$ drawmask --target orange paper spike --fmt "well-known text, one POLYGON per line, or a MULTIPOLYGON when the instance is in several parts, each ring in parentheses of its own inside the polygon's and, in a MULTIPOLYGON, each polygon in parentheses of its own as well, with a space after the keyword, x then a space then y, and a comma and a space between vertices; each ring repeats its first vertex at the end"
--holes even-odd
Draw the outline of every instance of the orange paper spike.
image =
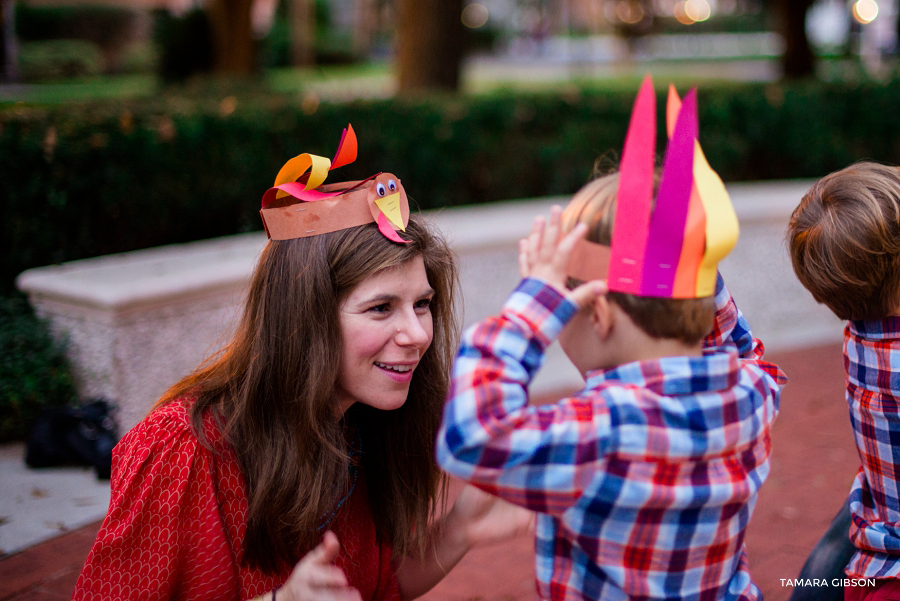
POLYGON ((706 222, 704 208, 695 184, 692 189, 686 222, 684 240, 673 287, 673 298, 692 298, 696 296, 696 285, 697 277, 704 251, 706 232, 706 222))
POLYGON ((673 137, 675 126, 681 107, 681 101, 673 84, 670 84, 668 89, 667 106, 666 114, 667 136, 670 140, 673 137))

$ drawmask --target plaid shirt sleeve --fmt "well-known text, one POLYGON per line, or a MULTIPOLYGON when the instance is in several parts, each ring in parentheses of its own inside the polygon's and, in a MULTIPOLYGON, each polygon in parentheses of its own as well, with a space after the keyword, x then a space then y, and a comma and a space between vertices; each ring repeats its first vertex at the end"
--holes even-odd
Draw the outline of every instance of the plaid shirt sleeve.
POLYGON ((438 437, 437 460, 445 470, 493 494, 535 511, 558 515, 577 500, 596 472, 598 459, 603 456, 605 439, 609 432, 609 415, 596 400, 570 398, 553 405, 529 407, 527 386, 543 361, 544 352, 577 310, 577 306, 541 280, 525 278, 511 295, 499 315, 487 319, 467 329, 454 365, 452 389, 438 437))
POLYGON ((755 363, 763 370, 771 376, 780 387, 787 383, 787 377, 777 365, 763 360, 764 348, 762 341, 753 337, 748 322, 737 306, 725 284, 720 273, 717 279, 715 300, 716 306, 716 314, 712 332, 703 340, 704 349, 712 349, 731 346, 736 348, 741 359, 755 363))

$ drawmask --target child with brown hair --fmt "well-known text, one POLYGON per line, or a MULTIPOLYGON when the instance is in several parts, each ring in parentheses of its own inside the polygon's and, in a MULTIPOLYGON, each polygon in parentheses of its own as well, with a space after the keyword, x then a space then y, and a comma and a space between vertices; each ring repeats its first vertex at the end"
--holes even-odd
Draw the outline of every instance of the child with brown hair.
POLYGON ((849 508, 852 519, 848 536, 857 550, 844 571, 853 579, 877 579, 875 586, 846 586, 845 600, 900 599, 900 169, 864 161, 823 177, 810 189, 792 215, 788 232, 791 257, 796 275, 817 301, 826 305, 839 317, 848 321, 844 338, 844 362, 847 379, 846 395, 857 448, 862 464, 849 493, 849 508))
POLYGON ((708 165, 696 141, 696 98, 692 91, 682 104, 671 99, 669 115, 677 115, 658 187, 654 171, 655 111, 652 83, 647 80, 638 95, 619 173, 596 179, 577 193, 563 214, 557 206, 546 223, 539 217, 529 237, 520 244, 519 261, 523 279, 499 314, 474 325, 466 333, 454 366, 452 390, 438 437, 438 461, 444 469, 490 493, 539 512, 536 535, 536 573, 540 598, 557 600, 696 599, 758 600, 762 596, 750 576, 743 538, 759 491, 769 472, 770 428, 777 413, 783 372, 762 360, 763 346, 754 339, 717 272, 717 264, 737 241, 737 222, 723 185, 708 165), (583 390, 552 405, 529 406, 528 386, 550 344, 556 339, 587 382, 583 390))

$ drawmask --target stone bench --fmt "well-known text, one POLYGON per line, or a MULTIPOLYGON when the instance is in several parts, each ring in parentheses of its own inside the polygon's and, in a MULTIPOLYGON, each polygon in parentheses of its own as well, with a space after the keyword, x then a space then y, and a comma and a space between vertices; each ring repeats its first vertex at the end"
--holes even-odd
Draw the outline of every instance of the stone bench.
MULTIPOLYGON (((166 389, 226 343, 240 311, 249 276, 266 239, 260 232, 125 253, 29 270, 20 274, 16 285, 27 293, 38 314, 48 319, 55 336, 65 338, 82 396, 105 396, 119 403, 118 423, 124 431, 139 421, 166 389)), ((801 347, 841 339, 842 325, 824 307, 818 306, 794 278, 785 249, 784 230, 791 211, 811 183, 803 181, 728 185, 743 229, 737 248, 720 266, 727 282, 757 335, 772 349, 801 347)), ((534 214, 545 213, 554 202, 564 204, 568 198, 546 198, 431 211, 425 214, 447 235, 460 260, 465 325, 496 311, 517 281, 517 240, 528 233, 534 214)), ((556 344, 531 390, 533 394, 546 394, 576 386, 582 381, 556 344)))

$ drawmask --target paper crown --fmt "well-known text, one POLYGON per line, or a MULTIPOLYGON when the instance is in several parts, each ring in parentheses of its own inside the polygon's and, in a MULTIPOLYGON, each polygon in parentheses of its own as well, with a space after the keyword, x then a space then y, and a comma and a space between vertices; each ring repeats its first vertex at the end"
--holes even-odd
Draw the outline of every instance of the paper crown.
POLYGON ((410 243, 397 235, 397 230, 405 231, 409 216, 408 198, 399 178, 389 173, 378 173, 364 180, 323 185, 329 171, 353 162, 357 157, 357 139, 352 126, 348 125, 344 132, 333 160, 306 153, 297 156, 288 161, 277 174, 274 185, 263 195, 260 213, 269 239, 282 240, 313 236, 374 222, 385 237, 397 243, 410 243))
POLYGON ((656 100, 651 78, 647 75, 638 93, 630 120, 619 171, 620 175, 610 248, 581 239, 575 247, 567 267, 567 275, 581 280, 606 279, 609 290, 641 296, 676 298, 696 298, 714 295, 718 262, 732 250, 738 238, 738 221, 723 182, 709 165, 699 144, 696 90, 691 89, 682 102, 670 84, 667 106, 668 144, 655 204, 653 198, 656 131, 656 100))

